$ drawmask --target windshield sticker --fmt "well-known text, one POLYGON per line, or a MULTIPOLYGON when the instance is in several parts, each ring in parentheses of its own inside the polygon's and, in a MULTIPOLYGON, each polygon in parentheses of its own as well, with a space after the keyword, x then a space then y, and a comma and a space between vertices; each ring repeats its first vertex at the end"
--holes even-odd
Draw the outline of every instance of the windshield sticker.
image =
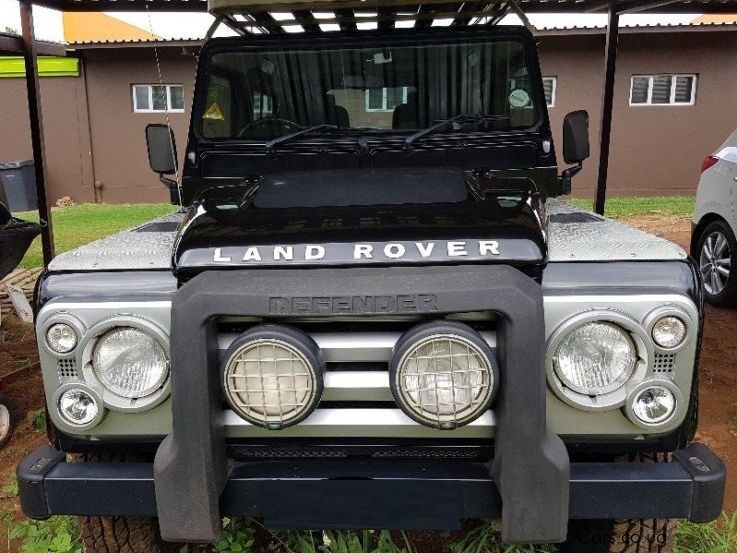
POLYGON ((531 101, 531 98, 528 92, 523 89, 515 89, 510 93, 509 98, 509 103, 511 107, 516 108, 523 108, 529 106, 531 101))
POLYGON ((203 115, 203 119, 223 121, 225 119, 222 112, 221 108, 217 102, 213 102, 203 115))

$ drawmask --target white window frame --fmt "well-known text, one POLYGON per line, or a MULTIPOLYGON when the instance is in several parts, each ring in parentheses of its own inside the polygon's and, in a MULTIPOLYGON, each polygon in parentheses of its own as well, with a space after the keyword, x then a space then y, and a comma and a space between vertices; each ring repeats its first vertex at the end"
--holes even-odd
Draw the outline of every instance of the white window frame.
POLYGON ((254 118, 259 117, 268 117, 273 116, 274 101, 273 96, 254 91, 252 98, 253 112, 254 118), (269 109, 259 109, 259 111, 256 111, 256 98, 260 98, 260 102, 263 102, 263 98, 268 98, 267 104, 269 109))
POLYGON ((133 101, 133 109, 134 113, 184 113, 184 88, 183 84, 155 84, 137 83, 131 85, 131 93, 133 101), (167 109, 163 110, 153 109, 153 87, 163 86, 166 87, 166 93, 167 109), (136 92, 136 87, 147 87, 148 91, 148 105, 152 107, 148 109, 139 108, 136 92), (178 87, 182 89, 183 107, 180 109, 173 109, 172 104, 171 89, 174 87, 178 87))
POLYGON ((640 74, 631 76, 630 86, 629 103, 630 107, 662 107, 685 106, 694 106, 696 102, 696 94, 698 83, 698 74, 686 74, 682 73, 676 74, 666 74, 656 74, 646 75, 640 74), (653 82, 655 77, 671 77, 671 89, 668 103, 652 103, 653 82), (677 77, 688 77, 693 79, 692 82, 691 97, 689 101, 685 102, 676 102, 675 97, 676 83, 677 77), (637 78, 648 78, 648 90, 646 102, 633 102, 634 80, 637 78))
MULTIPOLYGON (((387 102, 388 100, 388 87, 382 87, 382 108, 378 109, 370 108, 370 89, 365 89, 365 111, 368 113, 389 112, 393 111, 393 108, 388 108, 387 102)), ((404 85, 402 93, 402 103, 407 103, 409 87, 405 86, 404 85)))
POLYGON ((547 104, 547 98, 546 100, 546 104, 548 108, 552 108, 556 106, 557 94, 557 76, 543 76, 543 82, 547 80, 552 81, 551 98, 551 102, 547 104))

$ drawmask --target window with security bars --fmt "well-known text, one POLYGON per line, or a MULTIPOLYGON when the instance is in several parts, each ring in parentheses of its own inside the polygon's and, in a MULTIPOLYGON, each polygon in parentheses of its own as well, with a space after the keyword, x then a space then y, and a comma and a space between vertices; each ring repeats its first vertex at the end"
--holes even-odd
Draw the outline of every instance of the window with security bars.
POLYGON ((408 91, 409 87, 393 87, 371 88, 365 90, 365 107, 367 112, 373 112, 377 111, 386 112, 392 112, 397 106, 407 103, 408 91))
POLYGON ((682 105, 695 105, 697 74, 667 74, 665 75, 633 75, 631 82, 630 105, 669 105, 673 106, 682 105))
POLYGON ((184 98, 183 85, 177 84, 166 84, 162 85, 144 84, 132 85, 133 107, 134 112, 139 113, 154 113, 163 112, 180 113, 184 112, 184 98))
POLYGON ((546 103, 547 107, 554 107, 556 102, 557 86, 557 77, 543 77, 543 86, 546 103))
POLYGON ((273 116, 273 99, 271 96, 263 94, 259 92, 254 92, 252 100, 253 104, 254 119, 258 119, 273 116))

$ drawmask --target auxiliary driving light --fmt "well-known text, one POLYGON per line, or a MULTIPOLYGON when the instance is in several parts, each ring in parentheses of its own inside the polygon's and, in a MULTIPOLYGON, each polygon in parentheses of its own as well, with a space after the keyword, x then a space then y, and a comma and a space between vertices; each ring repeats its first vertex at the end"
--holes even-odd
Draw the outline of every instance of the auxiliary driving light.
POLYGON ((672 416, 676 409, 677 405, 677 401, 673 392, 664 386, 654 385, 646 388, 637 393, 631 406, 632 412, 639 421, 646 425, 658 425, 667 421, 672 416))
POLYGON ((670 349, 675 348, 681 345, 685 339, 687 334, 687 325, 678 317, 669 315, 658 320, 652 327, 652 337, 654 342, 659 346, 663 348, 670 349))
POLYGON ((296 329, 280 326, 260 326, 247 331, 235 340, 225 353, 224 378, 223 384, 226 399, 235 412, 245 420, 255 425, 271 429, 278 429, 297 424, 308 416, 317 406, 322 395, 325 365, 322 355, 316 343, 305 333, 296 329))
POLYGON ((499 373, 494 353, 481 335, 467 325, 454 322, 434 322, 416 326, 405 333, 396 344, 393 358, 390 364, 390 380, 392 392, 398 405, 412 419, 424 425, 442 429, 451 429, 470 423, 488 410, 495 394, 499 379, 499 373))
POLYGON ((90 425, 97 419, 100 412, 100 406, 97 399, 90 393, 84 389, 75 387, 64 390, 58 397, 57 404, 59 413, 65 422, 74 427, 85 427, 90 425))
POLYGON ((57 323, 50 326, 46 332, 46 343, 50 350, 58 354, 68 354, 76 348, 78 341, 78 337, 76 332, 72 326, 64 323, 57 323))
POLYGON ((579 393, 591 396, 609 393, 623 386, 634 370, 638 359, 636 346, 628 332, 616 324, 602 321, 596 321, 583 324, 573 329, 561 340, 553 357, 553 365, 556 374, 564 386, 579 393))

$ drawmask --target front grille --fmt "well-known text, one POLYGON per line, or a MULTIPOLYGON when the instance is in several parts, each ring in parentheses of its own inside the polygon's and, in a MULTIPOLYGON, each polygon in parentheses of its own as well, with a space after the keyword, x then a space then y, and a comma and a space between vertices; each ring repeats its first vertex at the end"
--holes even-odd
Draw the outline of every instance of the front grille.
POLYGON ((241 461, 271 459, 330 459, 354 457, 385 459, 457 459, 481 461, 489 460, 492 456, 491 447, 480 445, 471 445, 460 447, 422 446, 384 446, 378 445, 332 446, 296 446, 284 447, 276 445, 244 446, 229 446, 228 456, 241 461))
POLYGON ((489 457, 488 448, 480 447, 450 448, 408 448, 398 447, 382 449, 373 452, 372 457, 377 458, 407 458, 430 459, 473 459, 482 460, 489 457))

